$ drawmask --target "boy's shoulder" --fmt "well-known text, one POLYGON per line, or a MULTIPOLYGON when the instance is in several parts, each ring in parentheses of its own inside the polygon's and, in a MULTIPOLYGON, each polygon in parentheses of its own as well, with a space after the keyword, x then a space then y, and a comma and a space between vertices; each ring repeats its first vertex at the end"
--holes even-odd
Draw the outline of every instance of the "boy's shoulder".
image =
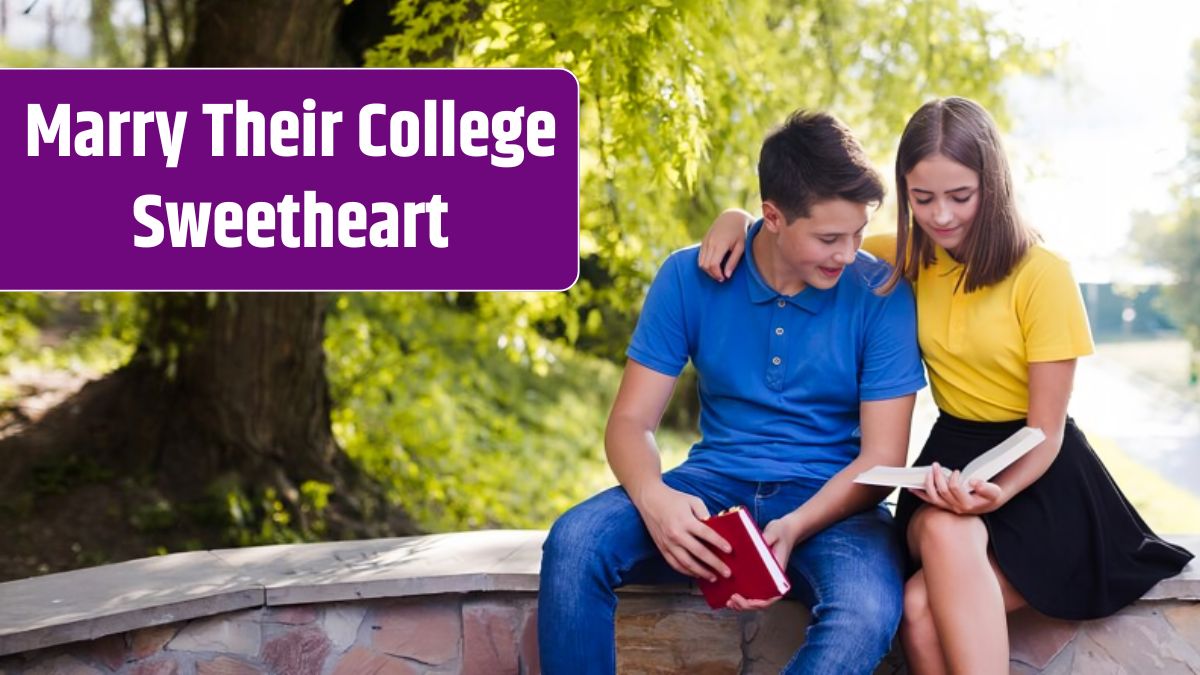
POLYGON ((672 251, 668 256, 663 266, 674 265, 689 265, 698 267, 700 244, 697 243, 672 251))
POLYGON ((891 275, 893 269, 892 265, 867 251, 859 249, 853 263, 847 267, 841 282, 854 288, 857 292, 864 293, 877 297, 884 297, 876 294, 877 290, 882 287, 891 275))
POLYGON ((659 276, 668 274, 687 290, 697 290, 701 288, 718 288, 723 286, 712 279, 700 268, 699 263, 700 244, 695 244, 672 251, 657 271, 659 276))

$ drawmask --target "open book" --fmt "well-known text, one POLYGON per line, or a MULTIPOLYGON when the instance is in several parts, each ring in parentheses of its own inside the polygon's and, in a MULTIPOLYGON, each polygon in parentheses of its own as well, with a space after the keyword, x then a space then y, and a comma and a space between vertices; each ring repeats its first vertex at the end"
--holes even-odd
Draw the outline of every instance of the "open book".
MULTIPOLYGON (((969 482, 973 480, 989 481, 993 477, 1046 439, 1044 433, 1038 428, 1024 427, 996 446, 978 456, 962 469, 961 477, 970 492, 969 482)), ((909 468, 876 466, 860 474, 854 481, 862 484, 920 489, 924 489, 925 481, 931 466, 918 466, 909 468)), ((943 473, 948 477, 952 472, 942 466, 943 473)))
POLYGON ((715 609, 724 607, 731 596, 736 592, 746 599, 765 600, 784 595, 790 588, 790 584, 745 506, 735 506, 709 518, 704 521, 727 541, 733 550, 727 554, 713 547, 714 553, 731 569, 731 576, 727 578, 719 577, 713 583, 697 578, 697 583, 710 607, 715 609))

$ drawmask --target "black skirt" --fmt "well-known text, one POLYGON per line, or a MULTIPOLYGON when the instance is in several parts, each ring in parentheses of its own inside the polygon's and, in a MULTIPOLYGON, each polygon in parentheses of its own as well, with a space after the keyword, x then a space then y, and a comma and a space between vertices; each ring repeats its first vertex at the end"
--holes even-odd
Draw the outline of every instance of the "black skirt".
MULTIPOLYGON (((1152 532, 1122 493, 1073 421, 1068 418, 1061 450, 1045 474, 997 510, 982 516, 996 562, 1013 586, 1033 608, 1049 616, 1069 620, 1092 619, 1110 615, 1141 597, 1158 581, 1177 574, 1194 556, 1184 548, 1165 541, 1152 532)), ((994 423, 962 420, 942 412, 915 464, 928 465, 935 461, 948 468, 957 470, 1025 425, 1024 420, 994 423)), ((924 502, 902 490, 895 515, 902 543, 912 515, 924 502)), ((909 559, 909 574, 916 573, 917 566, 909 559)))

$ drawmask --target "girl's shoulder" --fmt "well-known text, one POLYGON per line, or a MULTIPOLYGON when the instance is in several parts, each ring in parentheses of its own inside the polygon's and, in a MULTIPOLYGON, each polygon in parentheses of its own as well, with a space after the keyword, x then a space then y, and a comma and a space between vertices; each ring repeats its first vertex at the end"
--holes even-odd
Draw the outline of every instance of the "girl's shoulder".
POLYGON ((890 265, 895 265, 895 258, 897 237, 895 233, 883 233, 869 235, 863 241, 861 249, 878 259, 886 262, 890 265))
POLYGON ((1019 289, 1048 284, 1061 284, 1073 286, 1075 283, 1070 262, 1060 253, 1048 247, 1043 243, 1039 242, 1031 247, 1015 268, 1012 275, 1015 285, 1019 289))
POLYGON ((1037 242, 1028 250, 1013 272, 1019 274, 1036 274, 1043 273, 1048 270, 1059 269, 1070 269, 1070 263, 1062 254, 1048 247, 1042 242, 1037 242))

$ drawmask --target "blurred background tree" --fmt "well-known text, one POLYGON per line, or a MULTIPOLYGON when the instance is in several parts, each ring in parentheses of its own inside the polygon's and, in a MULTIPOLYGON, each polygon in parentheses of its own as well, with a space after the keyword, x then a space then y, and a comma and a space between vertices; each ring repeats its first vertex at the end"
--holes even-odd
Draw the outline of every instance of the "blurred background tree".
MULTIPOLYGON (((976 98, 1005 120, 1001 84, 1012 74, 1044 71, 1054 56, 997 27, 989 13, 964 0, 873 0, 612 2, 551 0, 536 2, 329 0, 142 0, 92 0, 86 20, 95 64, 247 66, 501 66, 569 68, 581 82, 581 277, 564 293, 269 294, 0 294, 0 373, 39 359, 80 359, 110 372, 37 420, 22 418, 17 405, 1 429, 0 452, 13 460, 0 474, 0 525, 13 535, 0 557, 0 576, 14 576, 185 548, 487 527, 544 527, 567 506, 612 480, 603 469, 602 430, 644 290, 663 257, 694 240, 724 205, 755 203, 757 146, 768 129, 797 107, 829 108, 855 129, 884 173, 903 122, 924 99, 952 93, 976 98), (47 343, 65 325, 70 340, 47 343)), ((680 452, 695 428, 694 384, 685 376, 667 421, 665 446, 680 452)))
POLYGON ((1173 276, 1173 283, 1165 287, 1162 297, 1164 308, 1192 344, 1191 381, 1194 386, 1200 373, 1200 288, 1200 40, 1192 45, 1188 108, 1184 112, 1188 133, 1185 158, 1175 190, 1177 210, 1166 214, 1140 213, 1134 218, 1131 237, 1143 261, 1166 268, 1173 276))

